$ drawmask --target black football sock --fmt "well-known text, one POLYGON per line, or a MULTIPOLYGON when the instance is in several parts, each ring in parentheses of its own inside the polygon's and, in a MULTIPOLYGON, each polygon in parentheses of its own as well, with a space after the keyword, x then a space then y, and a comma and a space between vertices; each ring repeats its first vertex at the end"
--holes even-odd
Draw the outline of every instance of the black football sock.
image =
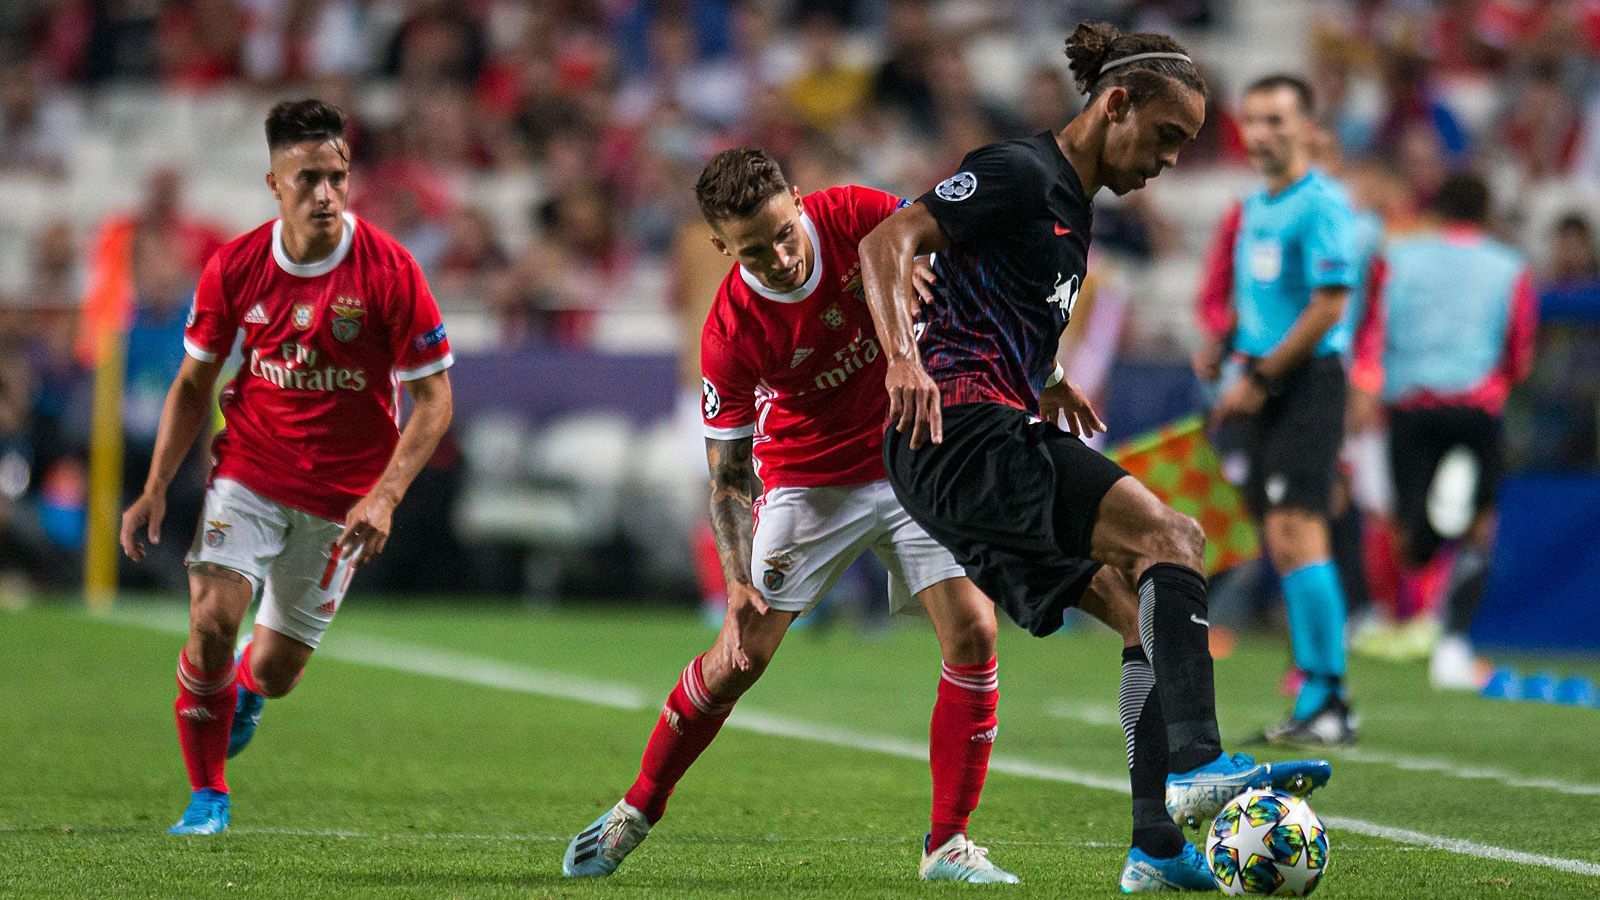
POLYGON ((1132 846, 1156 858, 1172 858, 1182 851, 1185 839, 1181 829, 1167 814, 1165 806, 1165 781, 1167 770, 1166 728, 1151 666, 1142 647, 1125 647, 1122 656, 1122 676, 1119 697, 1119 712, 1126 740, 1132 795, 1132 846))
POLYGON ((1170 772, 1183 773, 1214 760, 1222 751, 1216 718, 1212 659, 1209 651, 1206 588, 1204 578, 1190 568, 1170 563, 1157 563, 1145 571, 1138 581, 1140 628, 1142 644, 1152 664, 1166 724, 1170 772))
POLYGON ((1447 599, 1445 630, 1447 634, 1462 636, 1466 635, 1479 608, 1486 588, 1489 566, 1489 556, 1485 550, 1464 544, 1458 550, 1452 568, 1447 599))

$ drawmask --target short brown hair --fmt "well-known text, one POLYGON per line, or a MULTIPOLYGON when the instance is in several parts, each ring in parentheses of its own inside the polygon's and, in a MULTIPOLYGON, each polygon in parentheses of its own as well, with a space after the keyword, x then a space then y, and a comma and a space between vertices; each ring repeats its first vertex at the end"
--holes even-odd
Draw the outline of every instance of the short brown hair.
POLYGON ((1315 106, 1315 96, 1312 88, 1306 80, 1298 76, 1285 73, 1278 73, 1262 77, 1251 83, 1244 93, 1249 94, 1287 89, 1294 93, 1299 110, 1304 115, 1309 116, 1313 115, 1315 106))
POLYGON ((726 150, 716 155, 700 174, 695 191, 702 214, 709 224, 747 217, 753 214, 775 195, 787 193, 789 186, 777 162, 764 150, 746 147, 726 150))

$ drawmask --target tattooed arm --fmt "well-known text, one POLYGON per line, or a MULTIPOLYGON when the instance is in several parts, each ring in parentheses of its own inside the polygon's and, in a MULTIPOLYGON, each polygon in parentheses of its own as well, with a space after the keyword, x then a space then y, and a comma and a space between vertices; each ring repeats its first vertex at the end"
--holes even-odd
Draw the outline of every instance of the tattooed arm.
POLYGON ((711 477, 710 513, 713 533, 727 588, 728 614, 724 627, 728 640, 724 642, 732 657, 731 662, 738 670, 748 670, 751 664, 741 647, 740 635, 743 625, 752 614, 759 615, 769 612, 768 604, 751 582, 753 525, 753 502, 758 489, 753 464, 751 437, 743 437, 730 440, 706 439, 707 456, 711 477))

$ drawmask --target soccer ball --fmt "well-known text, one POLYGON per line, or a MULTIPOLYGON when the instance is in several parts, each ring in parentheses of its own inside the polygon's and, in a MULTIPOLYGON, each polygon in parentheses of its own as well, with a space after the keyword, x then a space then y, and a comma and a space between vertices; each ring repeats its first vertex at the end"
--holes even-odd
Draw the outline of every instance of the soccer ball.
POLYGON ((1326 830, 1308 803, 1296 797, 1271 790, 1252 790, 1232 799, 1216 816, 1206 840, 1206 856, 1218 887, 1227 895, 1266 895, 1307 896, 1315 889, 1327 867, 1329 846, 1326 830))

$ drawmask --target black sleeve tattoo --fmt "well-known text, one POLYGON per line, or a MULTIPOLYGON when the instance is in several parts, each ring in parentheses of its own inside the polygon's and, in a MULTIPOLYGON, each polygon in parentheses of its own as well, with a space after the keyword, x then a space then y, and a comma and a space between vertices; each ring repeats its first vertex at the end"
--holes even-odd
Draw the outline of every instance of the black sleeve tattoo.
POLYGON ((216 578, 242 584, 249 584, 248 579, 241 573, 223 566, 205 562, 196 562, 187 564, 188 573, 194 576, 216 578))
POLYGON ((727 584, 751 584, 751 565, 753 522, 753 503, 757 487, 753 464, 752 438, 746 437, 733 440, 706 439, 707 455, 711 478, 710 512, 713 534, 727 584))

